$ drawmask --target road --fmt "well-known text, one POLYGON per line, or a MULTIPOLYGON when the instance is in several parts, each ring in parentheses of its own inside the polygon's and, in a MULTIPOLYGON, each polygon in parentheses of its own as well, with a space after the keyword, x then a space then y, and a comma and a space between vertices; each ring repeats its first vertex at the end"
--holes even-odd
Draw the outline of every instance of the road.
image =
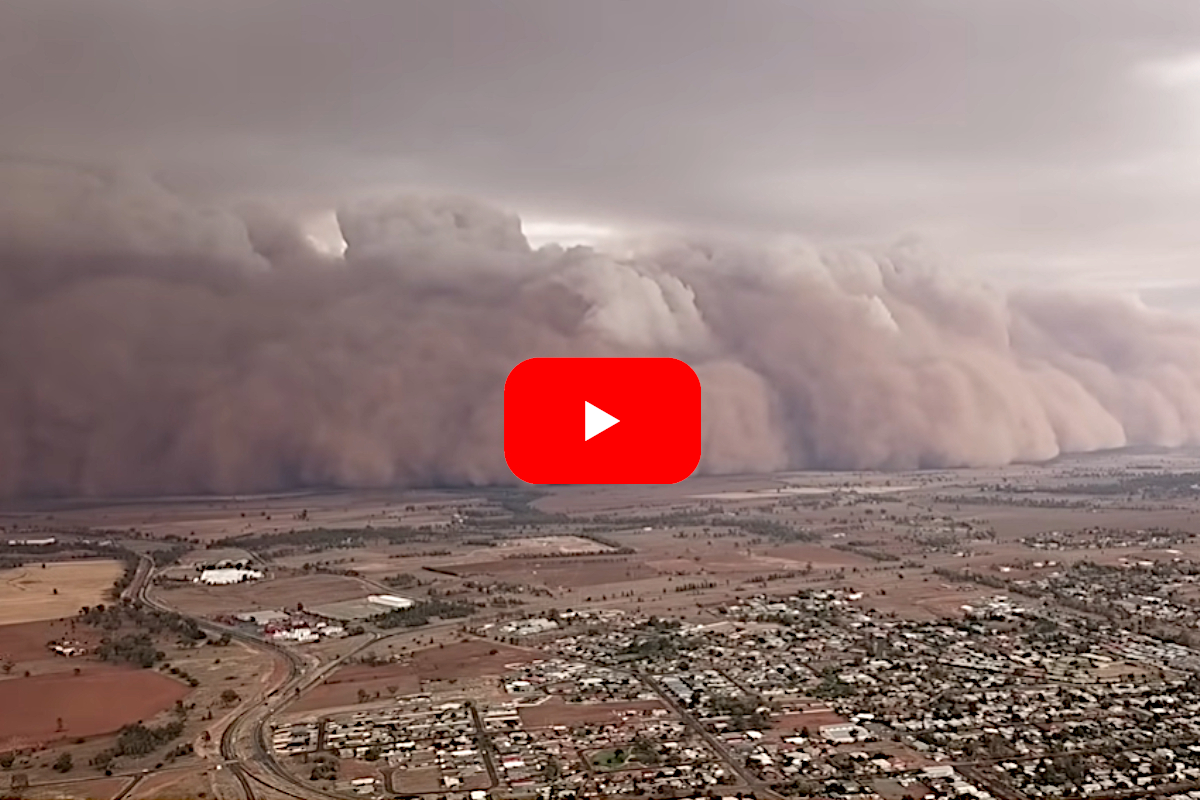
MULTIPOLYGON (((278 762, 266 739, 270 720, 335 670, 373 645, 392 639, 452 629, 462 624, 461 619, 434 623, 413 630, 407 628, 388 633, 375 633, 346 653, 324 664, 302 657, 294 650, 246 633, 238 629, 193 616, 159 602, 149 595, 154 569, 152 560, 144 556, 132 581, 121 597, 153 608, 193 619, 207 634, 226 635, 286 661, 289 674, 278 684, 247 699, 221 732, 219 747, 220 761, 235 777, 246 800, 256 800, 255 783, 285 796, 306 800, 316 797, 343 800, 349 796, 325 791, 291 773, 278 762)), ((671 707, 759 797, 782 798, 736 760, 720 740, 714 736, 649 675, 637 670, 636 674, 671 707)), ((493 786, 499 782, 491 754, 487 752, 485 761, 493 786)), ((484 728, 476 709, 471 706, 482 745, 487 749, 484 728)), ((535 609, 526 606, 526 614, 535 609)))
POLYGON ((772 790, 761 780, 749 772, 733 755, 721 741, 691 715, 690 711, 677 701, 673 694, 663 688, 654 677, 639 669, 633 673, 655 692, 685 723, 701 736, 718 757, 722 759, 738 776, 744 784, 753 790, 757 795, 782 800, 783 796, 772 790))
POLYGON ((416 629, 407 628, 388 633, 375 633, 346 653, 324 664, 302 657, 293 649, 264 640, 235 628, 190 615, 161 603, 149 594, 154 566, 149 557, 144 557, 123 597, 158 610, 181 615, 193 620, 209 635, 227 634, 250 646, 285 660, 288 665, 288 674, 281 683, 247 699, 225 727, 220 737, 219 750, 221 760, 239 782, 245 800, 256 800, 253 783, 265 786, 278 793, 303 800, 320 797, 342 800, 347 796, 325 791, 292 774, 277 761, 265 737, 270 719, 280 713, 306 691, 324 680, 329 674, 373 645, 395 638, 428 634, 461 626, 461 619, 429 624, 416 629))

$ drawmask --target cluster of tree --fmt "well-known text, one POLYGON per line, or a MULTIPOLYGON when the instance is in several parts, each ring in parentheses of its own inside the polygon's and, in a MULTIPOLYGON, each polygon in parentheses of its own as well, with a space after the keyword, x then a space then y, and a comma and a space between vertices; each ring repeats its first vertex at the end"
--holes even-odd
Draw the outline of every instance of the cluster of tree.
POLYGON ((631 555, 637 552, 634 548, 627 546, 609 546, 609 549, 599 551, 589 550, 576 550, 552 552, 521 552, 502 555, 503 559, 523 559, 527 560, 548 559, 579 558, 591 558, 621 555, 631 555))
POLYGON ((410 588, 418 583, 417 577, 407 573, 402 573, 396 575, 387 577, 383 579, 383 583, 391 588, 402 589, 410 588))
POLYGON ((136 574, 140 561, 140 557, 128 550, 121 549, 117 555, 122 560, 124 567, 123 571, 109 591, 111 599, 116 600, 120 598, 122 594, 131 584, 136 574))
POLYGON ((51 553, 64 559, 104 557, 116 559, 120 559, 129 551, 111 542, 103 543, 92 538, 95 534, 85 538, 63 537, 59 531, 45 529, 45 538, 38 533, 27 534, 31 539, 56 538, 53 543, 42 543, 26 542, 20 539, 12 539, 10 544, 5 545, 5 553, 28 556, 32 555, 41 557, 51 553))
POLYGON ((728 725, 733 730, 742 731, 759 729, 771 726, 769 711, 760 697, 749 695, 717 695, 710 699, 710 706, 717 715, 725 715, 729 716, 728 725))
POLYGON ((1145 499, 1164 499, 1176 497, 1194 497, 1196 491, 1195 487, 1200 483, 1200 472, 1182 472, 1133 476, 1110 482, 1069 484, 1059 489, 1050 488, 1043 491, 1066 494, 1089 495, 1109 495, 1138 496, 1145 499))
POLYGON ((691 512, 673 512, 654 515, 638 515, 632 516, 610 515, 594 515, 584 526, 580 535, 584 535, 608 531, 651 528, 655 529, 693 527, 701 526, 706 520, 706 514, 691 512))
POLYGON ((147 554, 151 559, 156 567, 163 567, 175 563, 184 555, 193 549, 188 545, 177 545, 172 547, 157 549, 151 551, 147 554))
POLYGON ((310 774, 310 779, 314 781, 323 780, 327 780, 332 781, 337 779, 338 775, 338 761, 331 757, 317 756, 313 761, 314 765, 310 774))
POLYGON ((552 753, 548 753, 544 764, 541 773, 542 780, 547 783, 553 783, 562 777, 562 765, 557 756, 552 753))
POLYGON ((724 523, 740 529, 747 534, 787 542, 811 542, 820 540, 819 534, 777 521, 757 517, 742 519, 736 518, 723 520, 724 523))
POLYGON ((173 665, 163 664, 161 669, 177 677, 187 683, 192 688, 199 686, 199 680, 184 670, 173 665))
POLYGON ((388 555, 388 559, 417 558, 435 557, 451 555, 453 551, 446 548, 435 548, 431 549, 392 554, 388 555))
POLYGON ((391 526, 378 528, 367 526, 362 528, 318 528, 303 530, 296 530, 275 534, 249 534, 225 539, 215 543, 221 547, 234 547, 251 550, 275 550, 286 548, 309 552, 315 552, 335 548, 363 547, 370 543, 385 541, 396 543, 431 541, 431 533, 404 526, 391 526))
POLYGON ((472 603, 431 599, 406 608, 392 610, 370 619, 379 628, 415 627, 427 624, 431 618, 451 619, 464 618, 475 613, 479 607, 472 603))
MULTIPOLYGON (((1066 509, 1079 510, 1091 507, 1090 501, 1073 499, 1021 496, 1007 497, 1002 494, 974 494, 970 495, 935 495, 933 501, 936 504, 952 506, 957 510, 963 505, 1002 506, 1011 506, 1046 509, 1066 509)), ((1028 490, 1015 490, 1009 490, 1008 494, 1019 494, 1028 490)))
POLYGON ((941 578, 953 583, 974 583, 998 589, 1005 590, 1009 588, 1009 582, 998 576, 983 574, 969 569, 955 570, 942 567, 935 567, 932 571, 941 578))
POLYGON ((674 587, 674 592, 684 592, 697 591, 716 588, 718 583, 711 581, 705 582, 694 582, 679 584, 674 587))
POLYGON ((855 694, 856 690, 852 685, 845 682, 838 676, 836 670, 831 669, 825 671, 822 677, 822 682, 811 692, 812 696, 823 699, 831 699, 843 697, 855 694))
POLYGON ((695 650, 701 644, 697 640, 669 632, 656 632, 639 638, 619 653, 620 660, 635 660, 665 657, 670 658, 682 653, 695 650))
POLYGON ((634 739, 630 747, 630 756, 645 766, 653 766, 659 764, 662 758, 656 745, 653 740, 643 734, 639 733, 634 739))
POLYGON ((833 549, 858 555, 877 561, 884 562, 895 562, 900 560, 899 556, 887 552, 849 544, 841 543, 829 545, 833 549))
POLYGON ((183 642, 193 642, 205 639, 206 635, 194 620, 173 612, 149 608, 126 603, 107 605, 103 604, 91 607, 82 607, 79 617, 83 623, 111 631, 121 630, 126 624, 153 635, 175 633, 183 642))
POLYGON ((116 638, 103 638, 95 653, 103 661, 132 663, 143 668, 149 668, 164 658, 165 654, 156 647, 154 641, 147 633, 126 634, 116 638))
POLYGON ((770 573, 763 575, 756 575, 748 579, 747 582, 752 583, 765 583, 783 580, 790 580, 812 573, 812 566, 809 562, 803 571, 799 570, 790 570, 770 573))
POLYGON ((307 562, 302 565, 301 569, 306 573, 328 574, 333 575, 340 575, 350 577, 361 577, 361 573, 357 570, 349 568, 341 568, 329 566, 319 563, 316 564, 307 562))
POLYGON ((166 761, 173 761, 178 758, 193 754, 194 752, 194 746, 190 743, 185 743, 176 746, 172 750, 168 751, 164 757, 166 761))
POLYGON ((500 489, 485 491, 484 496, 506 514, 485 518, 472 518, 471 525, 478 528, 499 528, 517 526, 538 526, 550 524, 562 524, 570 522, 570 518, 564 514, 553 514, 545 512, 533 506, 534 502, 542 497, 545 493, 521 489, 500 489))
POLYGON ((125 756, 139 756, 148 754, 180 736, 184 729, 184 720, 180 718, 156 727, 148 727, 140 723, 125 726, 120 731, 113 747, 100 752, 91 760, 91 764, 100 769, 109 769, 117 758, 125 756))

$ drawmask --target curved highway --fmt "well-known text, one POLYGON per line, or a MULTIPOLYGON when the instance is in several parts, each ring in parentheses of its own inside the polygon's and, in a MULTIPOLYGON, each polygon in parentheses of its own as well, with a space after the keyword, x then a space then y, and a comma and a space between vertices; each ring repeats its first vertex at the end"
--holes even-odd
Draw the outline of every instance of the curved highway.
POLYGON ((130 584, 121 595, 122 599, 191 619, 208 634, 228 635, 250 646, 284 659, 288 666, 288 673, 281 683, 247 699, 227 724, 220 737, 219 754, 223 763, 239 782, 245 800, 255 800, 254 782, 275 792, 301 800, 309 800, 315 796, 343 800, 347 796, 325 791, 297 777, 279 763, 267 741, 265 732, 270 719, 344 663, 376 643, 400 636, 422 634, 459 625, 462 621, 454 620, 422 626, 419 631, 407 628, 384 634, 375 633, 347 652, 323 665, 303 658, 291 649, 246 633, 238 629, 195 616, 165 605, 149 595, 154 569, 153 561, 144 555, 130 584))

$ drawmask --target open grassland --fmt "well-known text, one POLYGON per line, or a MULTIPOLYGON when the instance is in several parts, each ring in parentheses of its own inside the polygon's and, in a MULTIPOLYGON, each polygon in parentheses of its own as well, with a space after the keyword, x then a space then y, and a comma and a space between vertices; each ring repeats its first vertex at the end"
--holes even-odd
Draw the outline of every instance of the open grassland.
POLYGON ((5 625, 60 618, 74 614, 83 606, 105 602, 109 591, 124 569, 120 562, 112 560, 80 560, 56 562, 32 562, 17 568, 0 571, 0 625, 5 625))

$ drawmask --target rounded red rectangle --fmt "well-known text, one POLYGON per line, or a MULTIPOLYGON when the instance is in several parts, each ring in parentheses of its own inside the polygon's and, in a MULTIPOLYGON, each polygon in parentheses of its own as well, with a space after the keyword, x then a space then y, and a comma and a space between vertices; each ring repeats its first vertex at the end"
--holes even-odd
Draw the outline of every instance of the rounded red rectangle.
POLYGON ((507 464, 519 479, 532 483, 589 483, 626 484, 677 483, 692 474, 701 456, 701 385, 695 372, 684 362, 671 358, 532 358, 516 366, 507 377, 504 394, 504 447, 507 464))

